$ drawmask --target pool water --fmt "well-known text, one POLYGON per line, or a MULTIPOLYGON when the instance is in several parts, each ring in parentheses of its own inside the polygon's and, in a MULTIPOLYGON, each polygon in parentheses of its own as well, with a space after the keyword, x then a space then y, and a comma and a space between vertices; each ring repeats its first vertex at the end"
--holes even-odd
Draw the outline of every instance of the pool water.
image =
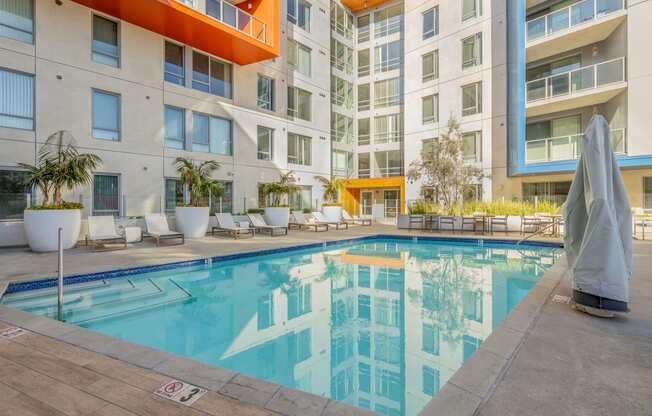
MULTIPOLYGON (((66 290, 65 305, 66 320, 95 331, 337 400, 388 415, 412 416, 417 414, 522 299, 557 258, 557 249, 549 247, 465 243, 444 241, 373 239, 319 248, 305 249, 149 273, 83 284, 66 290)), ((56 295, 52 290, 6 294, 2 304, 54 318, 56 311, 56 295)))

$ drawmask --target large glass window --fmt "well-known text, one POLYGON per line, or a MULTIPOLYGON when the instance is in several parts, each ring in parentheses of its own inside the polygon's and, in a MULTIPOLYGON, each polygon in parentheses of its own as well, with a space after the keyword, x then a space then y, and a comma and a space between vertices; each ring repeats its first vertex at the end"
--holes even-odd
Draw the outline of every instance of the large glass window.
POLYGON ((298 192, 292 194, 289 199, 290 205, 291 210, 295 210, 312 209, 312 186, 299 186, 298 192))
POLYGON ((292 133, 288 133, 287 140, 288 138, 288 163, 302 165, 311 165, 311 138, 307 136, 304 136, 292 133))
POLYGON ((354 54, 353 49, 347 46, 341 42, 334 38, 331 38, 331 65, 337 69, 345 72, 350 75, 353 73, 353 58, 354 54))
POLYGON ((34 0, 0 0, 0 37, 5 37, 28 43, 33 43, 33 32, 34 28, 33 21, 34 10, 33 3, 34 0))
POLYGON ((463 149, 463 156, 465 161, 472 162, 477 162, 481 161, 481 154, 482 138, 481 131, 474 132, 462 133, 463 149))
POLYGON ((331 75, 331 103, 337 105, 342 106, 348 109, 352 109, 353 99, 353 84, 346 80, 340 78, 335 75, 331 75))
POLYGON ((396 114, 392 114, 381 116, 376 116, 374 119, 374 143, 378 144, 396 142, 401 142, 403 134, 403 118, 401 113, 396 114))
POLYGON ((480 32, 466 38, 462 40, 462 66, 464 69, 483 64, 482 63, 482 33, 480 32))
POLYGON ((177 179, 173 178, 165 178, 165 212, 174 212, 176 207, 184 204, 184 187, 181 181, 177 179))
POLYGON ((288 40, 288 64, 296 71, 308 77, 311 77, 311 48, 308 47, 294 40, 288 40))
POLYGON ((438 6, 430 9, 423 13, 422 18, 422 37, 424 40, 432 37, 438 34, 438 6))
POLYGON ((426 97, 422 97, 422 120, 423 124, 428 124, 433 123, 438 121, 438 94, 434 94, 426 97))
POLYGON ((545 201, 552 202, 561 206, 565 201, 570 189, 571 183, 570 181, 565 181, 563 182, 540 182, 524 183, 522 188, 523 192, 523 199, 529 202, 534 203, 545 201))
POLYGON ((193 73, 192 88, 226 98, 232 98, 232 65, 228 63, 217 60, 197 52, 193 52, 193 73))
POLYGON ((92 215, 97 216, 109 215, 116 216, 120 216, 120 190, 119 175, 97 174, 94 175, 93 188, 93 204, 92 215))
POLYGON ((401 176, 403 172, 403 168, 402 151, 398 150, 394 150, 388 151, 375 152, 374 156, 376 168, 377 170, 373 173, 377 177, 382 177, 401 176))
POLYGON ((307 121, 311 121, 311 93, 297 87, 288 86, 288 108, 287 112, 288 116, 301 119, 307 121))
POLYGON ((97 62, 115 67, 120 67, 120 57, 119 44, 118 23, 97 15, 93 15, 93 29, 92 52, 92 59, 97 62))
POLYGON ((376 38, 387 36, 401 31, 402 21, 402 7, 400 4, 374 12, 374 32, 376 38))
POLYGON ((34 130, 34 76, 5 70, 0 70, 0 126, 19 129, 34 130))
POLYGON ((260 330, 268 328, 274 325, 274 298, 273 293, 268 293, 258 298, 257 303, 257 329, 260 330))
POLYGON ((270 128, 262 126, 257 126, 257 158, 260 160, 265 160, 269 161, 273 160, 273 148, 274 130, 270 128))
POLYGON ((374 68, 375 72, 385 72, 396 69, 399 69, 401 65, 401 41, 396 41, 375 47, 375 53, 374 68))
POLYGON ((350 40, 353 38, 353 15, 348 12, 345 8, 334 1, 331 1, 331 30, 335 31, 346 38, 350 40))
POLYGON ((311 6, 308 2, 301 0, 287 0, 287 7, 288 13, 287 15, 288 21, 296 25, 304 30, 308 32, 310 31, 310 16, 311 6))
POLYGON ((331 112, 331 138, 334 142, 350 144, 353 142, 353 118, 334 112, 331 112))
POLYGON ((370 75, 370 49, 363 49, 358 51, 358 76, 361 77, 370 75))
POLYGON ((166 147, 176 149, 185 149, 185 110, 180 108, 169 106, 165 106, 165 141, 166 147))
POLYGON ((464 318, 472 320, 481 323, 483 322, 483 292, 480 290, 475 291, 469 290, 464 290, 462 296, 463 310, 464 318))
POLYGON ((425 54, 422 57, 422 82, 427 82, 432 81, 438 78, 438 50, 436 50, 425 54))
POLYGON ((257 104, 259 108, 271 111, 274 111, 275 107, 275 83, 274 79, 258 74, 257 93, 257 104))
POLYGON ((439 355, 439 329, 435 325, 423 323, 422 326, 422 350, 432 355, 439 355))
POLYGON ((164 77, 166 81, 180 85, 185 85, 184 53, 184 48, 180 45, 165 41, 165 60, 164 69, 165 73, 164 77))
POLYGON ((370 153, 359 153, 358 156, 358 178, 369 178, 371 173, 370 153))
POLYGON ((232 156, 232 131, 231 120, 197 113, 193 113, 193 126, 192 149, 194 151, 211 153, 232 156))
POLYGON ((287 294, 288 310, 288 320, 293 319, 311 312, 312 310, 311 283, 298 287, 289 289, 287 294))
POLYGON ((30 199, 31 192, 28 182, 28 173, 14 170, 0 170, 0 221, 5 220, 14 220, 23 218, 23 212, 28 206, 30 199))
POLYGON ((120 141, 120 125, 121 121, 120 110, 120 95, 97 90, 92 90, 92 133, 94 138, 104 140, 120 141))
POLYGON ((353 153, 340 150, 332 150, 332 171, 333 175, 347 178, 351 176, 353 171, 353 153))
POLYGON ((652 177, 644 177, 643 180, 644 203, 643 205, 645 209, 652 209, 652 177))
POLYGON ((399 105, 401 102, 401 78, 395 78, 391 79, 374 82, 374 103, 375 107, 380 108, 395 105, 399 105))
POLYGON ((370 118, 364 118, 362 119, 358 119, 358 132, 357 136, 358 138, 357 143, 359 146, 364 145, 370 145, 370 118))
POLYGON ((462 22, 479 16, 482 14, 482 0, 462 0, 462 22))
POLYGON ((357 38, 359 44, 370 40, 370 15, 368 14, 363 16, 359 16, 357 19, 358 24, 357 26, 358 34, 357 38))
POLYGON ((370 109, 370 84, 359 84, 358 87, 358 111, 365 111, 370 109))
POLYGON ((424 365, 422 368, 422 384, 423 382, 422 391, 423 393, 429 396, 433 396, 439 391, 440 387, 440 377, 439 370, 424 365))
POLYGON ((482 85, 481 81, 476 83, 470 84, 462 87, 462 115, 465 116, 476 114, 482 112, 482 85))
POLYGON ((209 212, 211 216, 215 213, 233 213, 233 183, 230 181, 217 181, 221 186, 223 191, 221 195, 209 195, 210 199, 210 208, 209 212))

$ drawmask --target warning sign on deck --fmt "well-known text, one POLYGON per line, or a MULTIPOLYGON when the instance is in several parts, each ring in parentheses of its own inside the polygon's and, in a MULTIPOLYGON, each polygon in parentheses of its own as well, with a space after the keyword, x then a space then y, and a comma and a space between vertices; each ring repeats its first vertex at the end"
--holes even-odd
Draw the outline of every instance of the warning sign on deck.
POLYGON ((178 380, 172 380, 157 390, 155 391, 155 395, 189 406, 195 402, 208 391, 204 389, 178 380))

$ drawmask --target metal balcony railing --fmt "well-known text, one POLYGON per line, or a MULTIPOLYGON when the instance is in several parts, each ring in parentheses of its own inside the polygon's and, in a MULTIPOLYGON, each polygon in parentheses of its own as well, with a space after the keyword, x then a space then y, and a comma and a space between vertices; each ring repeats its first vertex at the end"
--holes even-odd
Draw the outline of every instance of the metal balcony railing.
MULTIPOLYGON (((214 0, 216 1, 206 2, 206 7, 205 14, 214 19, 230 26, 236 29, 240 32, 268 45, 272 45, 272 40, 268 34, 268 28, 266 23, 241 9, 224 0, 214 0)), ((197 9, 197 0, 175 0, 189 7, 197 9)))
POLYGON ((395 58, 382 60, 380 62, 376 62, 374 66, 374 70, 376 73, 381 72, 386 72, 397 69, 400 69, 402 61, 400 57, 395 58))
POLYGON ((526 83, 526 98, 528 103, 551 98, 568 95, 587 90, 604 86, 613 83, 625 81, 625 58, 623 57, 601 63, 546 77, 530 81, 526 83))
POLYGON ((374 143, 376 144, 393 143, 402 142, 403 138, 401 133, 396 131, 392 131, 388 132, 380 132, 374 134, 374 143))
POLYGON ((360 168, 362 169, 358 169, 358 177, 361 178, 369 178, 371 170, 368 168, 360 168))
MULTIPOLYGON (((583 134, 572 135, 526 141, 526 163, 540 163, 557 161, 572 160, 578 159, 581 153, 581 147, 583 134)), ((625 129, 613 129, 611 133, 612 148, 616 154, 626 154, 626 133, 625 129)))
POLYGON ((403 174, 403 169, 400 167, 383 167, 381 168, 377 168, 374 173, 374 177, 387 177, 402 176, 403 174))
POLYGON ((529 42, 550 36, 560 31, 575 27, 598 19, 610 13, 625 9, 625 0, 584 0, 562 9, 558 10, 537 18, 527 21, 527 42, 529 42))
POLYGON ((358 137, 357 144, 360 146, 368 145, 371 143, 371 139, 369 134, 359 134, 358 137))

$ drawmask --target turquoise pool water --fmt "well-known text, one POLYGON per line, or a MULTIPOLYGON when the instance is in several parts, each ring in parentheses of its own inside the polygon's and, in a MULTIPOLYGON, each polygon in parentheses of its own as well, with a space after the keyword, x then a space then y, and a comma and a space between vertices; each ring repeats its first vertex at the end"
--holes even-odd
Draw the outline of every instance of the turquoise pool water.
MULTIPOLYGON (((67 289, 65 300, 66 320, 112 336, 229 369, 389 415, 415 416, 528 292, 557 257, 557 249, 545 247, 461 243, 455 242, 375 239, 319 248, 307 249, 137 275, 88 283, 67 289)), ((2 304, 54 318, 56 297, 52 290, 14 293, 3 298, 2 304)))

